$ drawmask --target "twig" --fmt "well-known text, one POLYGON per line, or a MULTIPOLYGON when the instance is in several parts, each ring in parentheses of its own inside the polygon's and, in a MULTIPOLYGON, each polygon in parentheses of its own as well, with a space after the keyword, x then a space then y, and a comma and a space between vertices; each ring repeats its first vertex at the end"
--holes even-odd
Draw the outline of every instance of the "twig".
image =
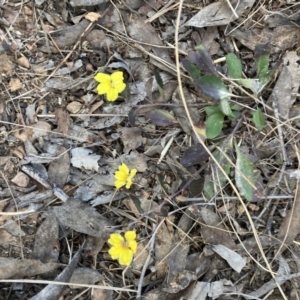
MULTIPOLYGON (((283 162, 280 171, 275 187, 272 194, 275 195, 275 194, 279 188, 279 185, 283 177, 284 172, 286 168, 287 160, 288 160, 284 143, 284 139, 281 125, 280 124, 280 119, 277 99, 276 92, 275 90, 272 94, 272 104, 275 118, 276 126, 280 142, 281 149, 283 162)), ((267 222, 267 229, 269 233, 270 235, 271 233, 271 225, 273 218, 273 216, 279 203, 278 199, 273 205, 272 209, 269 215, 267 222)))
POLYGON ((142 289, 143 281, 146 271, 151 259, 153 251, 154 251, 155 239, 157 232, 163 222, 163 220, 162 220, 159 225, 155 225, 154 228, 152 236, 150 240, 150 247, 148 256, 144 264, 140 277, 138 285, 137 294, 136 298, 139 299, 141 298, 142 289))
MULTIPOLYGON (((95 24, 96 20, 92 22, 91 22, 80 36, 70 52, 68 54, 59 64, 54 70, 46 79, 44 82, 45 82, 51 78, 61 66, 65 63, 75 50, 80 43, 85 34, 89 31, 94 24, 95 24)), ((107 13, 109 8, 107 8, 101 16, 102 17, 107 13)))

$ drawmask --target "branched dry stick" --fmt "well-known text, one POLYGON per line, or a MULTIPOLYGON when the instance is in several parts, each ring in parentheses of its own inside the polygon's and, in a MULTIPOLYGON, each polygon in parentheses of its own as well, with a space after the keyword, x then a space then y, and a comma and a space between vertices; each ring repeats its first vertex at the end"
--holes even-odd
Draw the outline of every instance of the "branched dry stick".
POLYGON ((160 225, 154 225, 153 232, 150 242, 149 254, 144 264, 140 277, 138 285, 137 294, 136 298, 139 299, 141 298, 142 288, 143 284, 143 280, 145 276, 147 268, 149 264, 154 250, 155 240, 156 234, 161 224, 163 223, 163 219, 160 224, 160 225))
MULTIPOLYGON (((68 54, 59 64, 50 75, 46 78, 45 82, 51 78, 61 66, 65 63, 75 50, 76 49, 87 32, 89 32, 92 27, 93 26, 94 26, 97 20, 95 20, 91 22, 80 36, 76 43, 75 44, 72 49, 68 54)), ((102 15, 99 15, 99 18, 102 17, 108 12, 109 8, 107 8, 102 15)))

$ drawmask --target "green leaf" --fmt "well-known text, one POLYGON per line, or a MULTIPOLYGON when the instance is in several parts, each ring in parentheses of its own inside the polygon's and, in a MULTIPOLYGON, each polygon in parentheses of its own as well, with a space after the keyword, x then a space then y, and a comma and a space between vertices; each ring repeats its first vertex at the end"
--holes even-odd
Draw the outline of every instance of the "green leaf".
POLYGON ((238 119, 241 115, 240 111, 237 111, 233 110, 232 113, 233 113, 233 117, 227 117, 232 121, 234 121, 238 119))
POLYGON ((271 71, 269 71, 267 75, 263 77, 260 77, 258 83, 259 87, 258 88, 258 94, 263 90, 266 85, 270 82, 273 77, 275 73, 275 70, 271 71))
POLYGON ((212 139, 216 137, 221 133, 224 121, 224 114, 222 113, 215 113, 207 118, 206 123, 206 135, 208 139, 212 139))
POLYGON ((269 62, 270 50, 270 45, 268 44, 259 44, 255 46, 255 57, 257 68, 257 73, 260 80, 260 81, 265 79, 268 75, 269 62))
POLYGON ((257 79, 239 79, 239 83, 243 85, 246 88, 250 89, 254 94, 255 95, 257 95, 259 91, 259 84, 257 79))
POLYGON ((263 130, 263 129, 265 125, 265 120, 264 115, 260 108, 258 108, 253 114, 253 121, 256 127, 259 131, 263 130))
POLYGON ((174 116, 168 112, 169 111, 159 109, 155 109, 146 113, 146 115, 145 115, 147 119, 150 119, 150 121, 159 126, 163 126, 164 127, 176 124, 178 123, 174 116))
POLYGON ((119 94, 125 99, 129 99, 130 95, 130 93, 128 85, 126 85, 125 89, 119 94))
POLYGON ((228 68, 228 72, 231 77, 235 79, 238 79, 242 77, 242 64, 240 59, 233 53, 230 53, 226 55, 226 63, 228 68))
POLYGON ((205 107, 205 111, 207 115, 207 116, 211 116, 213 114, 222 112, 221 111, 221 110, 219 106, 220 105, 215 105, 213 106, 209 106, 205 107))
POLYGON ((210 54, 202 45, 199 45, 195 47, 196 51, 191 50, 187 51, 188 57, 190 58, 191 62, 198 66, 197 67, 206 72, 214 75, 218 77, 219 76, 215 66, 212 58, 210 54))
POLYGON ((221 79, 213 75, 206 75, 196 80, 195 81, 196 86, 201 90, 201 92, 211 100, 218 101, 223 98, 228 97, 230 94, 227 88, 221 79))
POLYGON ((156 68, 154 70, 154 76, 157 83, 159 87, 159 88, 163 90, 164 86, 163 81, 161 77, 159 72, 158 72, 156 68))
POLYGON ((229 103, 227 99, 225 98, 224 98, 220 100, 220 104, 219 105, 221 110, 223 114, 231 118, 234 118, 234 115, 232 111, 229 103))
POLYGON ((192 77, 194 81, 200 78, 201 74, 201 72, 199 68, 188 59, 186 58, 185 58, 181 61, 183 66, 191 76, 192 77))
POLYGON ((256 192, 255 183, 260 174, 256 169, 255 171, 252 163, 247 156, 242 153, 239 149, 237 145, 235 146, 237 158, 236 161, 235 182, 238 189, 240 193, 245 199, 249 201, 253 201, 255 190, 256 192))

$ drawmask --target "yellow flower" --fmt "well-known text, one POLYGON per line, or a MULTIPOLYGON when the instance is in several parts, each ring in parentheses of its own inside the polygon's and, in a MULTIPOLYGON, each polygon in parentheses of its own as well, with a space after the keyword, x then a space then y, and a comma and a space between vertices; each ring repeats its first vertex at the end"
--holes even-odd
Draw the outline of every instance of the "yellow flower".
POLYGON ((119 166, 119 170, 115 172, 115 187, 118 189, 126 185, 126 187, 128 190, 131 186, 133 182, 132 180, 135 175, 136 175, 137 171, 136 169, 129 170, 128 166, 126 164, 122 163, 123 164, 119 166))
POLYGON ((112 102, 116 100, 118 98, 118 94, 122 92, 126 87, 126 84, 122 81, 124 80, 123 73, 124 72, 118 71, 110 75, 103 73, 97 73, 94 78, 99 83, 97 87, 97 91, 99 95, 101 95, 106 94, 107 100, 112 102))
POLYGON ((133 257, 137 250, 137 242, 135 241, 136 237, 136 232, 134 231, 127 231, 125 234, 125 240, 120 234, 116 233, 110 234, 110 239, 109 237, 108 243, 112 246, 108 252, 110 255, 112 259, 117 259, 120 265, 128 266, 131 264, 133 257))

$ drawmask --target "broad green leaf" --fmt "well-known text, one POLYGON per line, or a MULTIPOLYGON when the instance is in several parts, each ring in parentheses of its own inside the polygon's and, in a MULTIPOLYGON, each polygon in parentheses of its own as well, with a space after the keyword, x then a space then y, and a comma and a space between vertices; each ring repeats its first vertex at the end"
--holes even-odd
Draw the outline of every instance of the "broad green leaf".
POLYGON ((215 105, 213 106, 209 106, 205 107, 205 111, 208 117, 209 116, 210 116, 216 113, 220 113, 221 111, 220 107, 218 106, 220 105, 215 105))
POLYGON ((145 115, 147 119, 150 119, 150 121, 159 126, 163 126, 164 127, 176 124, 177 123, 178 123, 174 116, 168 112, 169 111, 159 109, 155 109, 146 113, 146 115, 145 115))
POLYGON ((205 162, 209 157, 209 155, 200 143, 196 145, 192 146, 186 150, 183 154, 181 159, 180 162, 183 166, 189 166, 194 165, 205 162))
POLYGON ((221 79, 213 75, 206 75, 196 80, 195 81, 196 86, 201 90, 201 92, 211 100, 218 101, 223 98, 228 97, 230 94, 227 88, 221 79))
POLYGON ((255 57, 257 68, 257 73, 260 80, 261 81, 262 81, 268 76, 269 60, 270 52, 270 48, 269 44, 259 44, 255 46, 255 57))
POLYGON ((233 110, 232 113, 233 113, 233 117, 227 117, 232 121, 237 120, 241 115, 240 111, 237 111, 233 110))
POLYGON ((246 155, 243 154, 239 149, 237 145, 235 146, 237 158, 236 159, 235 182, 238 189, 240 193, 245 199, 249 201, 253 201, 255 190, 255 182, 257 181, 257 177, 261 174, 255 170, 254 169, 253 164, 246 155))
POLYGON ((219 105, 221 110, 223 114, 231 118, 234 118, 234 115, 232 111, 229 103, 227 99, 225 98, 224 98, 220 100, 220 104, 219 105))
POLYGON ((265 120, 264 115, 260 108, 258 108, 253 114, 253 121, 257 129, 260 131, 264 128, 265 124, 265 120))
POLYGON ((219 76, 215 66, 212 58, 208 51, 201 45, 195 47, 196 51, 190 50, 187 53, 192 63, 193 63, 198 66, 197 67, 206 72, 212 74, 216 76, 219 76))
POLYGON ((241 84, 246 88, 250 89, 254 94, 255 95, 257 95, 259 91, 259 84, 257 79, 240 79, 239 82, 241 84))
POLYGON ((245 108, 244 107, 236 103, 234 103, 231 105, 231 109, 234 111, 241 111, 245 108))
POLYGON ((226 55, 226 63, 228 68, 228 72, 231 77, 235 79, 243 78, 242 77, 242 64, 240 59, 233 53, 230 53, 226 55))
POLYGON ((217 113, 208 117, 206 121, 206 135, 208 139, 212 139, 216 137, 221 133, 224 121, 224 114, 222 113, 217 113))

